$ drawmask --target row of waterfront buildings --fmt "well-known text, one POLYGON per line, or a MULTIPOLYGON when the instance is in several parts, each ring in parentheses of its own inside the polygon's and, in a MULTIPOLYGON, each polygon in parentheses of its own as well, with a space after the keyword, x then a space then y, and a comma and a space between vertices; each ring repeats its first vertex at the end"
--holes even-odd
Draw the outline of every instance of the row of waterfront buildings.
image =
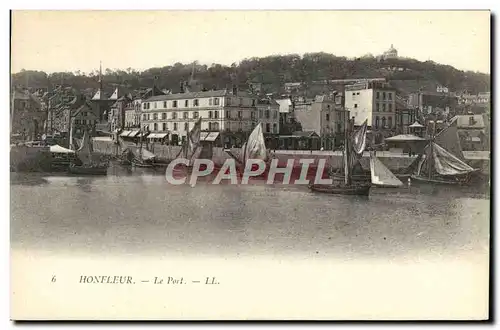
POLYGON ((189 131, 198 119, 202 118, 202 131, 216 132, 221 145, 240 145, 258 122, 262 123, 264 134, 276 148, 302 147, 298 141, 315 139, 315 148, 331 149, 341 145, 344 138, 344 124, 348 117, 354 117, 356 126, 368 119, 370 143, 381 144, 385 138, 399 134, 418 133, 411 129, 416 123, 424 127, 428 120, 445 121, 456 114, 461 105, 489 104, 489 92, 473 97, 469 95, 457 95, 444 90, 433 92, 416 91, 402 97, 397 89, 384 79, 359 79, 346 81, 339 89, 311 98, 283 96, 260 96, 233 86, 224 89, 206 90, 181 83, 180 92, 176 93, 160 90, 157 86, 131 91, 121 86, 113 87, 112 92, 107 94, 100 78, 100 87, 91 95, 87 95, 68 86, 61 86, 42 95, 35 95, 26 90, 14 89, 12 95, 11 134, 28 139, 39 139, 42 134, 51 135, 57 133, 80 138, 85 130, 91 130, 94 135, 128 132, 132 130, 146 131, 150 136, 163 143, 178 144, 185 140, 189 131))

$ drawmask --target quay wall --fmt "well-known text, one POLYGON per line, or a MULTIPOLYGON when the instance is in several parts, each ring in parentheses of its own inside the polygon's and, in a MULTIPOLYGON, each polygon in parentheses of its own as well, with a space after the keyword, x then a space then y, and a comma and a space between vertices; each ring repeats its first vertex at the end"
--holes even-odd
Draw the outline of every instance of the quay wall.
MULTIPOLYGON (((299 160, 305 158, 310 158, 315 160, 315 164, 320 159, 325 159, 327 163, 334 169, 338 169, 342 168, 342 153, 330 151, 313 151, 287 150, 277 150, 272 152, 274 153, 274 157, 279 159, 280 166, 286 164, 287 160, 292 159, 298 164, 299 160)), ((411 158, 405 155, 384 154, 383 152, 377 152, 377 156, 388 168, 396 173, 408 167, 415 160, 415 156, 411 158)), ((170 146, 158 144, 150 144, 148 149, 161 159, 173 159, 181 150, 181 146, 170 146)), ((99 152, 108 155, 116 155, 120 154, 120 147, 110 141, 101 141, 93 141, 93 147, 95 152, 99 152)), ((217 163, 222 163, 227 159, 232 158, 221 148, 213 148, 213 155, 212 160, 217 163)), ((364 158, 361 163, 365 169, 369 169, 369 153, 365 153, 364 158)), ((233 154, 237 155, 242 151, 239 147, 230 149, 233 154)))
MULTIPOLYGON (((311 158, 315 160, 315 164, 319 159, 326 159, 326 164, 330 165, 333 169, 339 169, 343 167, 342 152, 338 151, 316 151, 294 150, 274 150, 274 157, 279 159, 280 166, 286 164, 287 160, 292 159, 298 164, 299 160, 305 158, 311 158)), ((410 165, 416 158, 416 156, 410 157, 406 154, 398 154, 387 151, 377 151, 376 155, 382 163, 395 173, 400 173, 410 165)), ((181 150, 181 146, 174 146, 162 145, 158 144, 150 144, 149 148, 155 155, 161 159, 168 160, 175 158, 181 150)), ((121 151, 119 146, 115 144, 110 140, 93 140, 94 151, 107 155, 119 155, 121 151)), ((475 168, 479 168, 483 174, 489 175, 489 159, 465 159, 468 164, 475 168)), ((217 163, 222 163, 231 157, 221 148, 213 148, 213 155, 212 160, 217 163)), ((369 169, 369 153, 365 152, 361 161, 362 166, 367 170, 369 169)), ((231 148, 231 152, 236 155, 240 154, 241 148, 231 148)))

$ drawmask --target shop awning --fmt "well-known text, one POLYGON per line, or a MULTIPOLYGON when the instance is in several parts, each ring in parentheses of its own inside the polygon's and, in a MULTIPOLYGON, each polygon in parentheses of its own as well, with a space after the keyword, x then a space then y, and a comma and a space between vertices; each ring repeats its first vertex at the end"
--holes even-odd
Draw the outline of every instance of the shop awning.
POLYGON ((131 131, 127 136, 128 137, 135 137, 141 132, 138 130, 133 130, 135 131, 131 131))
POLYGON ((148 136, 148 140, 149 138, 152 139, 161 139, 165 138, 168 134, 169 133, 150 133, 148 136))
POLYGON ((74 153, 76 152, 70 149, 65 148, 58 145, 52 145, 54 146, 50 146, 50 152, 53 153, 62 153, 67 154, 74 153))
POLYGON ((391 137, 385 139, 385 141, 389 142, 393 142, 412 141, 425 141, 425 139, 411 134, 402 134, 400 135, 399 135, 391 137))
POLYGON ((200 140, 203 141, 214 142, 218 137, 220 133, 218 132, 201 132, 200 136, 200 140))
POLYGON ((123 137, 124 137, 128 136, 131 132, 132 131, 124 131, 119 135, 123 137))
POLYGON ((422 128, 425 126, 421 125, 418 121, 416 121, 411 125, 408 127, 413 128, 422 128))

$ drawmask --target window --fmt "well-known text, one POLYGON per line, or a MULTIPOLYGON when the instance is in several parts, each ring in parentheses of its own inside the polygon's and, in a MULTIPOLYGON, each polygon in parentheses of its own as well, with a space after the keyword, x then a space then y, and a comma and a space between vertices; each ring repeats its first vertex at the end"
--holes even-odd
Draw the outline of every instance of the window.
POLYGON ((266 123, 266 132, 269 133, 270 133, 270 124, 268 123, 266 123))
POLYGON ((273 133, 277 134, 278 133, 277 129, 277 125, 275 122, 273 125, 273 133))
POLYGON ((376 95, 376 99, 380 99, 380 92, 377 92, 376 95))
POLYGON ((176 112, 172 112, 172 119, 177 119, 177 113, 176 112))
POLYGON ((388 93, 388 99, 391 100, 392 100, 392 93, 388 93))
POLYGON ((213 115, 212 111, 209 111, 208 116, 210 119, 214 116, 213 115))
POLYGON ((199 117, 199 113, 198 112, 194 112, 193 114, 193 118, 196 119, 199 117))
POLYGON ((147 114, 147 120, 150 120, 150 114, 147 114))
POLYGON ((265 110, 265 118, 268 119, 270 118, 270 111, 269 110, 265 110))
POLYGON ((163 108, 167 108, 167 101, 164 101, 163 104, 163 108))
POLYGON ((177 104, 179 104, 177 102, 179 101, 175 100, 172 102, 172 107, 175 108, 177 108, 177 104))
POLYGON ((230 112, 228 109, 226 112, 226 117, 227 119, 231 119, 230 112))
POLYGON ((392 103, 389 103, 388 106, 388 111, 391 112, 392 112, 392 103))
POLYGON ((154 123, 154 131, 157 131, 158 127, 157 123, 154 123))
POLYGON ((254 99, 252 99, 252 106, 255 106, 256 102, 256 100, 254 99))
POLYGON ((356 93, 352 93, 352 99, 355 99, 356 93))
POLYGON ((212 131, 212 122, 209 122, 208 125, 208 130, 211 131, 212 131))
POLYGON ((326 121, 329 121, 330 120, 330 116, 327 112, 326 117, 326 121))
POLYGON ((379 117, 378 116, 376 117, 375 128, 377 128, 379 127, 379 117))
POLYGON ((386 105, 384 102, 382 105, 382 111, 385 112, 386 110, 386 105))
POLYGON ((360 95, 360 92, 357 92, 357 95, 360 95))
POLYGON ((219 105, 219 98, 214 98, 214 105, 217 105, 215 106, 219 105))
POLYGON ((193 106, 198 106, 199 104, 199 100, 197 99, 196 98, 193 102, 193 106))
POLYGON ((386 126, 386 118, 384 117, 382 117, 382 127, 385 128, 386 126))
POLYGON ((162 120, 165 120, 166 118, 166 113, 162 113, 162 120))
POLYGON ((189 123, 185 122, 187 123, 184 123, 184 129, 185 131, 189 131, 189 123))
POLYGON ((383 100, 386 100, 386 92, 383 92, 383 100))
POLYGON ((238 111, 238 118, 241 119, 242 117, 242 111, 238 111))
POLYGON ((157 102, 154 102, 154 107, 156 110, 157 106, 157 102))
POLYGON ((243 98, 239 98, 239 104, 240 106, 243 105, 243 98))
POLYGON ((209 106, 212 106, 212 101, 213 101, 210 97, 209 102, 209 106))
POLYGON ((225 104, 228 106, 232 105, 231 104, 231 98, 227 98, 225 104))
POLYGON ((376 111, 379 112, 380 110, 380 103, 376 103, 376 111))
POLYGON ((219 116, 218 115, 219 112, 218 111, 214 111, 214 117, 216 120, 219 116))
POLYGON ((157 116, 159 115, 156 113, 154 113, 153 116, 153 120, 157 120, 159 118, 157 116))
POLYGON ((242 122, 239 122, 238 125, 238 130, 241 131, 242 131, 242 122))
POLYGON ((388 127, 391 128, 392 128, 392 117, 388 117, 388 127))
POLYGON ((185 107, 189 107, 189 100, 185 100, 185 107))
POLYGON ((163 131, 167 131, 167 123, 163 123, 162 125, 162 129, 163 131))
POLYGON ((176 131, 177 131, 177 123, 174 123, 173 126, 173 130, 176 131))
POLYGON ((330 105, 327 105, 327 110, 330 110, 330 105))
POLYGON ((354 104, 354 108, 357 108, 358 106, 358 104, 354 104))
POLYGON ((143 114, 143 120, 147 120, 147 115, 145 114, 143 114))
POLYGON ((259 110, 259 118, 263 118, 263 110, 259 110))
POLYGON ((212 130, 214 131, 218 131, 219 129, 219 123, 217 122, 213 122, 212 125, 212 130))
POLYGON ((147 107, 147 103, 144 103, 143 105, 143 109, 145 109, 146 111, 147 107))
POLYGON ((188 119, 188 112, 183 112, 183 117, 184 119, 188 119))

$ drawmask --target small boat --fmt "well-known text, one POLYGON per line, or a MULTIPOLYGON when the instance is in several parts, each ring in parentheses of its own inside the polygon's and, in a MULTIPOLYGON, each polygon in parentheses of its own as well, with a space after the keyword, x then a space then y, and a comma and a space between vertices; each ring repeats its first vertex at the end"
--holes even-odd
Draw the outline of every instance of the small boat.
POLYGON ((356 195, 368 196, 371 187, 388 188, 395 188, 403 186, 403 184, 376 156, 374 152, 370 152, 370 174, 364 173, 360 161, 366 145, 367 119, 359 129, 352 134, 350 134, 354 126, 354 120, 349 120, 346 126, 345 141, 345 147, 343 152, 344 166, 344 173, 334 173, 330 176, 334 181, 334 185, 322 184, 309 185, 311 191, 333 194, 356 195), (335 183, 338 179, 343 179, 343 182, 335 183), (355 174, 356 170, 363 174, 355 174))
POLYGON ((343 151, 344 169, 343 177, 345 182, 330 184, 313 184, 309 185, 309 189, 314 192, 333 194, 368 196, 372 184, 368 182, 357 183, 353 182, 353 170, 355 166, 360 167, 359 161, 362 155, 366 145, 367 119, 360 128, 352 133, 354 125, 354 119, 347 119, 347 122, 345 126, 345 147, 343 151))
POLYGON ((357 184, 345 185, 346 186, 340 185, 313 184, 309 186, 310 190, 316 192, 332 194, 355 195, 368 196, 370 191, 371 185, 355 185, 357 184))
POLYGON ((434 128, 429 126, 429 143, 425 148, 423 154, 419 156, 415 162, 414 170, 410 178, 415 181, 433 184, 456 185, 468 185, 470 182, 473 174, 480 170, 474 169, 456 156, 435 142, 435 137, 433 136, 434 128))
POLYGON ((99 164, 93 165, 79 165, 71 164, 69 167, 69 171, 71 174, 82 175, 107 175, 108 166, 106 165, 99 164))
POLYGON ((69 165, 68 171, 70 174, 81 175, 107 175, 107 170, 110 165, 106 162, 94 162, 92 158, 92 146, 89 135, 87 131, 85 131, 80 147, 76 152, 78 162, 74 161, 69 165))

